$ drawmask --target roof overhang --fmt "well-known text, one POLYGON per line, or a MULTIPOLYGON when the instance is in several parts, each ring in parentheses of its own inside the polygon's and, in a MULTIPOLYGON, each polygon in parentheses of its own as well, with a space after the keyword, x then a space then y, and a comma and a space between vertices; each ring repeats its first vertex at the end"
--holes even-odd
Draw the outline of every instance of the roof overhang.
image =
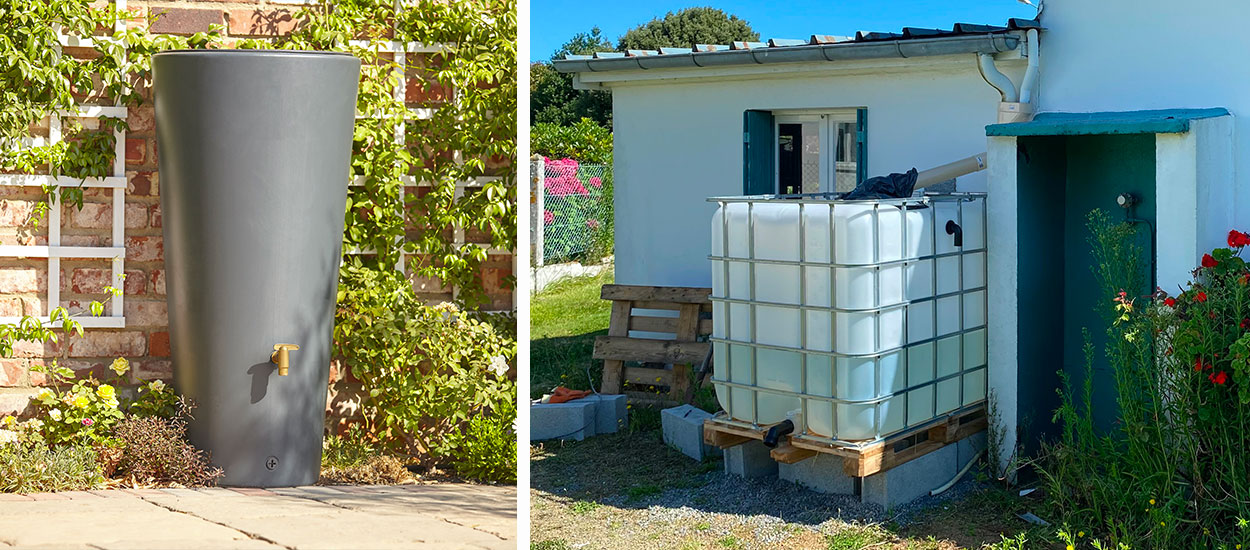
POLYGON ((825 44, 651 55, 594 58, 584 57, 556 60, 552 62, 555 69, 563 73, 597 73, 617 71, 644 71, 662 69, 689 69, 791 63, 811 63, 844 62, 880 59, 900 59, 967 54, 995 54, 1016 50, 1023 39, 1023 31, 1004 32, 931 38, 825 44))
POLYGON ((1055 112, 1037 114, 1032 121, 989 125, 986 129, 987 136, 996 137, 1099 135, 1154 134, 1188 133, 1193 120, 1226 116, 1230 114, 1226 108, 1208 108, 1204 109, 1178 109, 1114 112, 1068 113, 1055 112))

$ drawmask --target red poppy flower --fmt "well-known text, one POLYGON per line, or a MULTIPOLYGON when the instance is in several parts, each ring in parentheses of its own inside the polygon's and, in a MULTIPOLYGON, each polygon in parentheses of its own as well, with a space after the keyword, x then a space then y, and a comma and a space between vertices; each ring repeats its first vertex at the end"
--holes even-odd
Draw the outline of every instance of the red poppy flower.
POLYGON ((1218 263, 1211 254, 1204 254, 1201 263, 1202 267, 1207 268, 1212 268, 1217 267, 1218 263))
POLYGON ((1194 296, 1194 301, 1199 303, 1207 301, 1207 294, 1203 291, 1198 291, 1194 296))
POLYGON ((1250 273, 1246 273, 1241 276, 1240 280, 1240 284, 1243 286, 1250 284, 1250 273))
POLYGON ((1228 374, 1224 371, 1218 371, 1220 372, 1209 375, 1209 380, 1213 383, 1217 385, 1224 385, 1228 379, 1228 374))
POLYGON ((1248 328, 1250 328, 1250 318, 1243 318, 1243 319, 1240 324, 1240 327, 1244 330, 1248 328))
POLYGON ((1196 372, 1200 372, 1204 370, 1205 366, 1203 362, 1203 358, 1200 356, 1195 359, 1194 370, 1196 372))
POLYGON ((1165 305, 1169 307, 1175 307, 1176 303, 1176 301, 1173 297, 1169 297, 1165 299, 1164 300, 1164 305, 1165 305))

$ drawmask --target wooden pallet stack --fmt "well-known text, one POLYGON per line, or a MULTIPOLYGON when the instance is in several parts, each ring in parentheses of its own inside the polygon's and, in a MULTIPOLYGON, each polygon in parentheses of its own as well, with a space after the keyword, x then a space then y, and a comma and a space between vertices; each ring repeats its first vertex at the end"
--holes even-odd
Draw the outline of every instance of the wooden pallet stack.
POLYGON ((596 339, 592 357, 604 360, 601 394, 627 394, 631 403, 652 406, 670 406, 684 402, 691 380, 692 367, 701 364, 708 354, 711 344, 705 340, 712 330, 710 288, 603 285, 600 298, 612 301, 609 334, 596 339), (626 386, 668 387, 667 394, 632 390, 626 386), (676 317, 657 314, 647 310, 676 311, 676 317), (651 333, 641 337, 633 337, 630 333, 651 333))

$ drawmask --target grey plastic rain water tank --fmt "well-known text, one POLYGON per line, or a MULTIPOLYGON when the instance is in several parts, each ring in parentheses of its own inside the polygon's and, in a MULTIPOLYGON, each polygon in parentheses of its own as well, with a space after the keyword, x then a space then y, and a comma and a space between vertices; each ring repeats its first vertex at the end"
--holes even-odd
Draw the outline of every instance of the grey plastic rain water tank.
POLYGON ((312 484, 319 476, 332 333, 360 63, 354 56, 334 53, 249 50, 165 51, 152 57, 171 347, 175 389, 197 403, 188 429, 191 442, 211 454, 211 463, 225 470, 221 485, 267 487, 312 484), (289 374, 281 377, 271 355, 281 343, 300 347, 289 352, 289 374))

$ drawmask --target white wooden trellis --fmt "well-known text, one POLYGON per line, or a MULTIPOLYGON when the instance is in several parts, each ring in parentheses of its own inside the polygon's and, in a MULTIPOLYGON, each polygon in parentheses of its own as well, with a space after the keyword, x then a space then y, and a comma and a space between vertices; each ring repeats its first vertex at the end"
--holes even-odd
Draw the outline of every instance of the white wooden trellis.
MULTIPOLYGON (((114 156, 111 176, 100 178, 88 178, 56 177, 48 175, 20 174, 0 175, 0 185, 23 187, 55 186, 112 189, 111 246, 63 246, 61 242, 62 202, 55 195, 50 202, 47 221, 48 235, 46 245, 0 245, 0 258, 47 258, 47 301, 39 319, 45 323, 49 323, 51 311, 60 306, 61 271, 60 262, 61 258, 82 259, 111 259, 112 287, 124 288, 123 277, 125 270, 125 200, 127 185, 125 170, 125 129, 114 130, 114 156)), ((48 139, 35 138, 30 141, 32 146, 53 145, 62 140, 62 119, 110 117, 124 119, 128 117, 128 109, 119 102, 114 106, 80 106, 77 110, 55 112, 49 118, 48 139)), ((77 319, 84 328, 125 328, 124 293, 112 296, 107 315, 83 317, 77 319)), ((90 47, 93 39, 63 35, 58 29, 58 44, 55 48, 56 55, 61 56, 61 46, 90 47)), ((19 322, 22 317, 0 317, 0 323, 10 324, 19 322)), ((125 31, 125 20, 121 17, 115 24, 114 31, 121 32, 125 31)), ((125 12, 126 0, 114 0, 117 10, 125 12)))
MULTIPOLYGON (((406 72, 408 54, 435 53, 442 51, 442 47, 410 42, 389 41, 381 43, 381 51, 392 52, 399 78, 397 87, 393 92, 393 97, 401 102, 405 102, 407 81, 406 72)), ((463 197, 466 189, 479 187, 486 183, 500 179, 494 176, 479 176, 470 181, 456 182, 454 194, 456 199, 463 197)), ((410 176, 403 176, 399 194, 400 204, 400 214, 406 221, 405 189, 410 186, 417 187, 422 184, 410 176)), ((428 120, 438 108, 409 108, 410 118, 416 120, 428 120)), ((466 235, 463 227, 455 227, 453 233, 453 243, 458 248, 466 245, 466 235)), ((405 144, 406 121, 401 121, 395 132, 396 144, 405 144)), ((488 255, 511 255, 511 251, 498 249, 489 245, 478 243, 477 246, 485 248, 488 255)), ((373 248, 355 248, 343 252, 349 255, 368 255, 377 253, 373 248)), ((399 270, 406 273, 408 253, 400 247, 399 270)), ((374 43, 362 40, 352 40, 351 45, 359 47, 371 47, 374 43)), ((376 118, 378 113, 356 113, 356 119, 376 118)), ((352 186, 364 185, 365 176, 356 176, 351 183, 352 186)), ((464 162, 460 151, 453 151, 453 161, 459 163, 464 162)), ((452 291, 453 298, 458 297, 459 288, 453 286, 452 291)), ((517 292, 513 289, 513 309, 516 305, 517 292)), ((514 258, 513 265, 513 276, 516 277, 516 262, 514 258)), ((400 9, 400 2, 396 1, 396 10, 400 9)), ((400 241, 406 237, 400 236, 400 241)))

